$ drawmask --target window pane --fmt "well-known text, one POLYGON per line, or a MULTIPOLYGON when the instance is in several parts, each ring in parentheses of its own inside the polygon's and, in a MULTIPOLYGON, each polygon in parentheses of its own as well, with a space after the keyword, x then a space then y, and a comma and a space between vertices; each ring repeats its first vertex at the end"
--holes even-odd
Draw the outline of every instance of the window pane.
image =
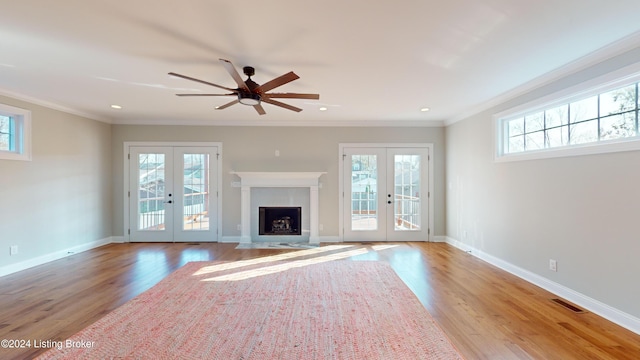
POLYGON ((600 136, 602 140, 636 136, 635 123, 635 112, 627 112, 627 113, 605 117, 601 119, 600 126, 600 136))
POLYGON ((570 144, 580 144, 589 142, 593 142, 598 140, 598 133, 597 120, 593 120, 572 125, 570 129, 570 144))
POLYGON ((12 129, 13 127, 11 123, 12 119, 9 117, 0 115, 0 151, 13 151, 12 140, 12 129))
MULTIPOLYGON (((526 133, 534 132, 535 131, 542 130, 544 127, 544 112, 534 113, 536 114, 527 115, 525 118, 525 129, 526 133)), ((529 148, 528 146, 527 144, 527 148, 529 148)))
POLYGON ((521 152, 524 151, 524 137, 525 136, 521 135, 520 136, 516 136, 509 139, 508 148, 506 152, 509 153, 521 152))
POLYGON ((600 115, 601 117, 624 112, 635 109, 636 103, 636 97, 635 84, 629 86, 611 91, 600 95, 600 115))
POLYGON ((520 135, 524 133, 524 118, 517 118, 519 119, 510 120, 508 123, 508 135, 509 137, 517 135, 520 135))
POLYGON ((5 159, 27 161, 31 161, 31 112, 27 110, 14 107, 0 103, 0 159, 5 159))
POLYGON ((545 111, 545 123, 547 129, 567 124, 568 122, 568 105, 563 105, 558 107, 545 111))
POLYGON ((585 120, 594 119, 598 117, 598 96, 594 96, 580 101, 578 101, 570 104, 570 119, 572 123, 581 121, 585 120))
POLYGON ((553 147, 568 145, 568 126, 564 126, 560 127, 557 127, 546 131, 546 146, 550 148, 553 147))
POLYGON ((534 133, 526 135, 525 143, 526 145, 526 150, 534 150, 543 149, 544 147, 544 131, 539 131, 534 133))

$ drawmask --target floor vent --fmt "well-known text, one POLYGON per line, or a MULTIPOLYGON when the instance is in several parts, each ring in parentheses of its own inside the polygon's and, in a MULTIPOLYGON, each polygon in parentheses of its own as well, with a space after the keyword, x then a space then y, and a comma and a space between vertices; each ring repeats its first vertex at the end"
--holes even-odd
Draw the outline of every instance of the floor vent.
POLYGON ((555 298, 553 299, 551 299, 551 300, 560 305, 574 312, 575 313, 586 313, 586 311, 575 306, 561 299, 555 298))

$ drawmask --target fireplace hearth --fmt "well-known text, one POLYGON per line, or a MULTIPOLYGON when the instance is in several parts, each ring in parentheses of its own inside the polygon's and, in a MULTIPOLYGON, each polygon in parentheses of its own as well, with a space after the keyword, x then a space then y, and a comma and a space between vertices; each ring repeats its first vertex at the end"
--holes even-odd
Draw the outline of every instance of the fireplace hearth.
POLYGON ((259 207, 259 235, 288 235, 302 235, 301 226, 301 207, 259 207))

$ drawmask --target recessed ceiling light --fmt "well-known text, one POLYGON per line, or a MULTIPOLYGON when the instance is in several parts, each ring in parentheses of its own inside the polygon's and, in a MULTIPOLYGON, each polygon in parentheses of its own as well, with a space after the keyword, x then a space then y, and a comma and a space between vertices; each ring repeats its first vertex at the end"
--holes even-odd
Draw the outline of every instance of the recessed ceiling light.
POLYGON ((110 108, 117 109, 122 109, 122 106, 114 104, 110 106, 112 107, 110 108))
POLYGON ((319 110, 322 111, 327 111, 328 109, 329 108, 322 106, 324 107, 320 107, 319 110))
POLYGON ((426 112, 430 111, 430 108, 426 107, 424 107, 419 110, 422 112, 426 112))

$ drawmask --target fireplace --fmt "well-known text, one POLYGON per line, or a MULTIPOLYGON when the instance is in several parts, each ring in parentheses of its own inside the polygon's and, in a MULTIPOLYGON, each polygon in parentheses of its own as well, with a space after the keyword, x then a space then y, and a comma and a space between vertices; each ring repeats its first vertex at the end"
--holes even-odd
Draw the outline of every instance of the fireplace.
POLYGON ((301 215, 302 207, 259 207, 259 235, 301 235, 301 215))
MULTIPOLYGON (((274 241, 274 239, 292 241, 307 241, 314 244, 319 244, 319 219, 318 215, 319 193, 320 184, 318 178, 326 172, 235 172, 230 172, 240 178, 241 195, 240 199, 241 221, 240 226, 241 232, 239 242, 244 243, 250 243, 254 241, 274 241), (301 209, 296 227, 301 234, 278 234, 279 238, 272 235, 260 235, 259 207, 293 207, 301 209)), ((295 216, 283 215, 293 218, 295 216)))

